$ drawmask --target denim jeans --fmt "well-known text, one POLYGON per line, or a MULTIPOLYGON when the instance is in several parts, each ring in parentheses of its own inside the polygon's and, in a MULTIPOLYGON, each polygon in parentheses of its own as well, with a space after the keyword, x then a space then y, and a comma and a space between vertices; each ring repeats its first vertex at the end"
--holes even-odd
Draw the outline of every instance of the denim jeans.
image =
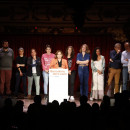
POLYGON ((25 97, 27 95, 26 86, 26 73, 23 73, 23 76, 20 76, 20 73, 17 72, 16 75, 16 79, 15 92, 16 96, 18 93, 20 81, 22 78, 23 83, 24 93, 25 97))
POLYGON ((123 90, 127 90, 127 86, 128 74, 128 67, 123 67, 122 76, 123 74, 123 90))
POLYGON ((36 95, 39 95, 40 93, 40 76, 37 76, 37 74, 33 74, 30 78, 28 75, 28 95, 31 95, 32 88, 33 80, 34 79, 36 90, 36 95))
POLYGON ((43 86, 44 90, 44 94, 48 94, 48 87, 49 77, 49 73, 48 73, 44 71, 43 70, 43 75, 44 85, 43 86))
POLYGON ((84 95, 88 97, 88 83, 89 73, 88 66, 79 66, 78 69, 78 73, 80 81, 80 93, 82 97, 84 95))

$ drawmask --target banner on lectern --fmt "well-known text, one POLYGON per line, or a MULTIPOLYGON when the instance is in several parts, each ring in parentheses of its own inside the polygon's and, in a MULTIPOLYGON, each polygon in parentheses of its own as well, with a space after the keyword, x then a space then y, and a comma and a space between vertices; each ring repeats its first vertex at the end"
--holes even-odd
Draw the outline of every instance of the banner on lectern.
POLYGON ((60 104, 63 100, 68 98, 68 69, 49 69, 49 102, 52 102, 53 100, 57 100, 60 104))

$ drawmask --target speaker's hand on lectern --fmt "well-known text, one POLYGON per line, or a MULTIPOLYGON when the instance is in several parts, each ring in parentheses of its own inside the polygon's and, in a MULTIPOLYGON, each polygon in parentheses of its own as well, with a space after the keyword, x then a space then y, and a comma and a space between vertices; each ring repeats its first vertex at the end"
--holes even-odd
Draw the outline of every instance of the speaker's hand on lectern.
POLYGON ((68 70, 68 74, 71 75, 71 70, 68 70))

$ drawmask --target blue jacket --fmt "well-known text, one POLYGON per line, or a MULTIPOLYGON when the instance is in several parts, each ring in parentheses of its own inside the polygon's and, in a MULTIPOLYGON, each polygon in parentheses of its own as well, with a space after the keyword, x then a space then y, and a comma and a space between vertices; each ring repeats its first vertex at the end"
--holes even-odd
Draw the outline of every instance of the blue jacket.
POLYGON ((114 60, 112 61, 114 62, 110 62, 110 68, 119 69, 121 69, 122 65, 121 64, 121 53, 122 52, 118 53, 114 50, 110 51, 110 59, 114 60))

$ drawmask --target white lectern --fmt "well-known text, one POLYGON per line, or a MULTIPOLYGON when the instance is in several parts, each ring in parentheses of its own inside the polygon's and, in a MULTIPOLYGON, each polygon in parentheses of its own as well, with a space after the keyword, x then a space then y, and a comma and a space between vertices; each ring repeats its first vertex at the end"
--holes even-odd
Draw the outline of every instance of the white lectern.
POLYGON ((52 102, 53 100, 57 100, 60 104, 63 100, 68 98, 68 69, 49 69, 49 102, 52 102))

